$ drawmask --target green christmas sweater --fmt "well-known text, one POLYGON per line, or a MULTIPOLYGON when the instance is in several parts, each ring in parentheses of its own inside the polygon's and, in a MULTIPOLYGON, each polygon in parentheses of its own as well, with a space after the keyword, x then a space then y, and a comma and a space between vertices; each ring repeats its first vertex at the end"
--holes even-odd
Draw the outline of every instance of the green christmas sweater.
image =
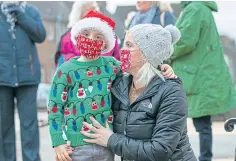
POLYGON ((49 129, 52 141, 53 147, 66 143, 62 136, 64 131, 68 140, 70 140, 73 147, 88 144, 83 141, 85 137, 79 132, 82 131, 90 132, 89 129, 83 126, 82 123, 84 121, 91 123, 89 117, 92 116, 99 122, 104 126, 105 126, 107 120, 109 124, 112 129, 112 125, 113 117, 111 107, 111 95, 110 91, 112 82, 120 71, 119 64, 113 57, 101 57, 94 61, 90 62, 78 62, 78 58, 73 58, 69 61, 60 66, 55 74, 51 87, 48 105, 48 115, 49 129), (64 123, 66 128, 64 130, 62 127, 64 123))

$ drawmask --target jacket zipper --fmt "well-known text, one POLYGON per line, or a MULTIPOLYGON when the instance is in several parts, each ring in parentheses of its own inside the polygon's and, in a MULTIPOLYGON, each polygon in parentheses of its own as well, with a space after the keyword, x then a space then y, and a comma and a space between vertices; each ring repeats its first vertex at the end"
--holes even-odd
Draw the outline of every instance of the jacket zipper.
MULTIPOLYGON (((128 107, 128 112, 126 117, 125 118, 123 122, 124 126, 124 131, 123 132, 126 137, 126 128, 127 124, 128 116, 130 112, 130 110, 128 107)), ((121 97, 118 93, 119 93, 121 92, 117 92, 117 89, 113 91, 113 93, 117 99, 121 99, 119 100, 121 101, 122 98, 121 97)), ((126 102, 125 106, 128 105, 126 106, 130 106, 130 103, 128 102, 126 102)), ((122 103, 124 103, 124 102, 120 102, 122 103)))
POLYGON ((149 97, 155 94, 152 94, 154 93, 147 95, 146 96, 136 100, 131 104, 130 104, 128 108, 128 112, 124 122, 124 133, 125 137, 127 133, 126 131, 128 118, 131 112, 130 110, 133 104, 134 103, 140 101, 149 97))
MULTIPOLYGON (((124 132, 123 132, 126 137, 127 132, 126 131, 128 118, 131 112, 130 110, 133 104, 137 102, 147 98, 155 94, 156 93, 152 93, 148 95, 146 95, 146 96, 136 100, 131 104, 128 104, 129 108, 128 106, 128 110, 126 118, 124 120, 124 132)), ((117 94, 117 90, 114 94, 114 91, 113 94, 118 98, 120 98, 119 94, 118 96, 117 94)))
POLYGON ((127 125, 128 117, 130 114, 130 108, 128 108, 128 112, 126 117, 124 121, 124 135, 126 136, 127 133, 126 130, 127 125))
POLYGON ((33 61, 31 53, 29 56, 30 63, 30 67, 32 75, 34 75, 33 65, 33 61))

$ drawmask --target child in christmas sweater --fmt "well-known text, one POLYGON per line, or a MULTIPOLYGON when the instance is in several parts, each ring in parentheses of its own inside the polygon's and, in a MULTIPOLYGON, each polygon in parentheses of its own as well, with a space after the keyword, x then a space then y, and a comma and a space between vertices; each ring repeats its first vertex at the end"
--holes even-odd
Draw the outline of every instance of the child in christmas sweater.
POLYGON ((90 11, 85 17, 74 25, 71 31, 71 40, 78 48, 82 56, 80 57, 73 58, 59 67, 54 77, 51 88, 48 106, 48 112, 49 128, 53 146, 55 150, 57 161, 70 161, 72 156, 73 161, 114 161, 114 154, 106 148, 93 144, 89 144, 83 141, 87 138, 79 132, 81 131, 89 132, 91 130, 83 126, 82 122, 90 122, 90 117, 94 118, 104 127, 107 121, 112 130, 113 117, 111 107, 111 95, 110 91, 112 82, 120 71, 119 63, 112 57, 103 57, 99 55, 110 51, 114 48, 115 42, 114 32, 115 22, 109 18, 96 11, 90 11), (70 154, 62 135, 63 131, 62 126, 65 122, 65 132, 67 139, 71 142, 70 146, 74 148, 71 158, 69 155, 70 154))

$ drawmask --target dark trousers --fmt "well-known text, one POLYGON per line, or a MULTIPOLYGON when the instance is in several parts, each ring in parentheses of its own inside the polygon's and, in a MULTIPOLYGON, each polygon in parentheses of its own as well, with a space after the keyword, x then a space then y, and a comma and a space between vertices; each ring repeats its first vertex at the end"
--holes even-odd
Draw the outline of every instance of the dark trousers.
POLYGON ((14 111, 15 107, 14 101, 15 97, 17 101, 17 105, 20 121, 21 137, 21 141, 22 153, 23 161, 40 161, 39 150, 39 133, 37 115, 37 109, 36 100, 38 85, 33 85, 31 86, 23 86, 16 88, 0 86, 0 141, 0 150, 3 150, 0 153, 0 161, 16 161, 16 145, 15 134, 14 111))
POLYGON ((193 123, 195 127, 197 132, 199 133, 200 147, 200 152, 199 161, 211 161, 212 159, 212 131, 211 124, 212 126, 211 120, 211 116, 203 116, 205 117, 193 118, 193 123))

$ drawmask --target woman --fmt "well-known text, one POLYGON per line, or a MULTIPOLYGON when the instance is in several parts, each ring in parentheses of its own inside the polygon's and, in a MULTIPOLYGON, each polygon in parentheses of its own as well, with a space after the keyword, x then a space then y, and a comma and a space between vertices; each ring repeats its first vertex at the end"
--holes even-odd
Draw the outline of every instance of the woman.
MULTIPOLYGON (((55 56, 55 63, 58 68, 62 63, 63 63, 71 58, 75 56, 80 56, 80 52, 78 50, 73 44, 70 39, 71 35, 70 34, 71 29, 73 25, 86 15, 87 12, 91 10, 99 10, 99 8, 96 2, 94 1, 86 1, 80 2, 82 1, 76 1, 73 6, 69 17, 68 30, 65 34, 63 34, 59 43, 58 46, 55 56)), ((117 40, 113 50, 108 52, 109 53, 105 53, 104 56, 114 56, 118 61, 119 59, 119 46, 117 40)))
POLYGON ((43 43, 46 37, 46 31, 38 9, 34 6, 23 1, 0 1, 0 77, 0 98, 1 96, 0 105, 0 160, 14 161, 20 158, 16 153, 15 124, 16 120, 14 119, 16 107, 17 107, 20 124, 22 155, 22 160, 27 161, 40 161, 39 149, 39 131, 37 121, 37 96, 38 86, 40 82, 41 70, 40 61, 38 57, 37 46, 38 43, 43 43))
MULTIPOLYGON (((175 15, 174 17, 173 11, 169 3, 165 2, 157 1, 137 1, 136 6, 136 8, 137 12, 130 12, 127 16, 127 18, 124 23, 126 29, 129 29, 136 25, 141 24, 158 24, 163 26, 163 27, 171 24, 174 25, 176 20, 175 15)), ((121 44, 122 47, 123 43, 124 39, 122 39, 121 44)))
POLYGON ((213 134, 211 117, 215 115, 226 113, 236 107, 236 96, 235 85, 234 85, 227 65, 224 58, 224 53, 222 49, 220 37, 215 21, 214 15, 218 10, 217 2, 211 1, 207 2, 181 1, 182 13, 176 24, 180 30, 182 34, 180 41, 174 46, 175 50, 169 61, 182 79, 184 83, 184 89, 188 99, 188 117, 192 118, 194 127, 199 134, 199 142, 200 152, 199 161, 211 161, 214 155, 212 150, 213 144, 213 134))
POLYGON ((175 17, 172 12, 173 12, 171 7, 168 3, 159 1, 137 1, 136 6, 137 12, 131 12, 127 15, 127 19, 125 21, 125 25, 127 29, 129 29, 136 25, 141 24, 148 23, 155 24, 159 24, 163 26, 166 26, 170 24, 175 24, 175 17))
POLYGON ((103 146, 108 147, 111 151, 120 156, 125 160, 140 161, 197 161, 191 148, 187 134, 187 103, 180 79, 169 79, 165 80, 157 68, 164 60, 170 57, 173 51, 173 44, 177 42, 180 37, 180 33, 178 29, 171 25, 164 28, 159 25, 147 24, 133 26, 126 34, 124 49, 121 52, 121 68, 128 73, 120 76, 114 83, 112 89, 113 99, 114 127, 114 134, 108 127, 102 127, 95 119, 90 118, 94 125, 83 122, 85 126, 95 133, 94 134, 83 132, 82 134, 92 139, 85 139, 86 142, 93 143, 103 146))

